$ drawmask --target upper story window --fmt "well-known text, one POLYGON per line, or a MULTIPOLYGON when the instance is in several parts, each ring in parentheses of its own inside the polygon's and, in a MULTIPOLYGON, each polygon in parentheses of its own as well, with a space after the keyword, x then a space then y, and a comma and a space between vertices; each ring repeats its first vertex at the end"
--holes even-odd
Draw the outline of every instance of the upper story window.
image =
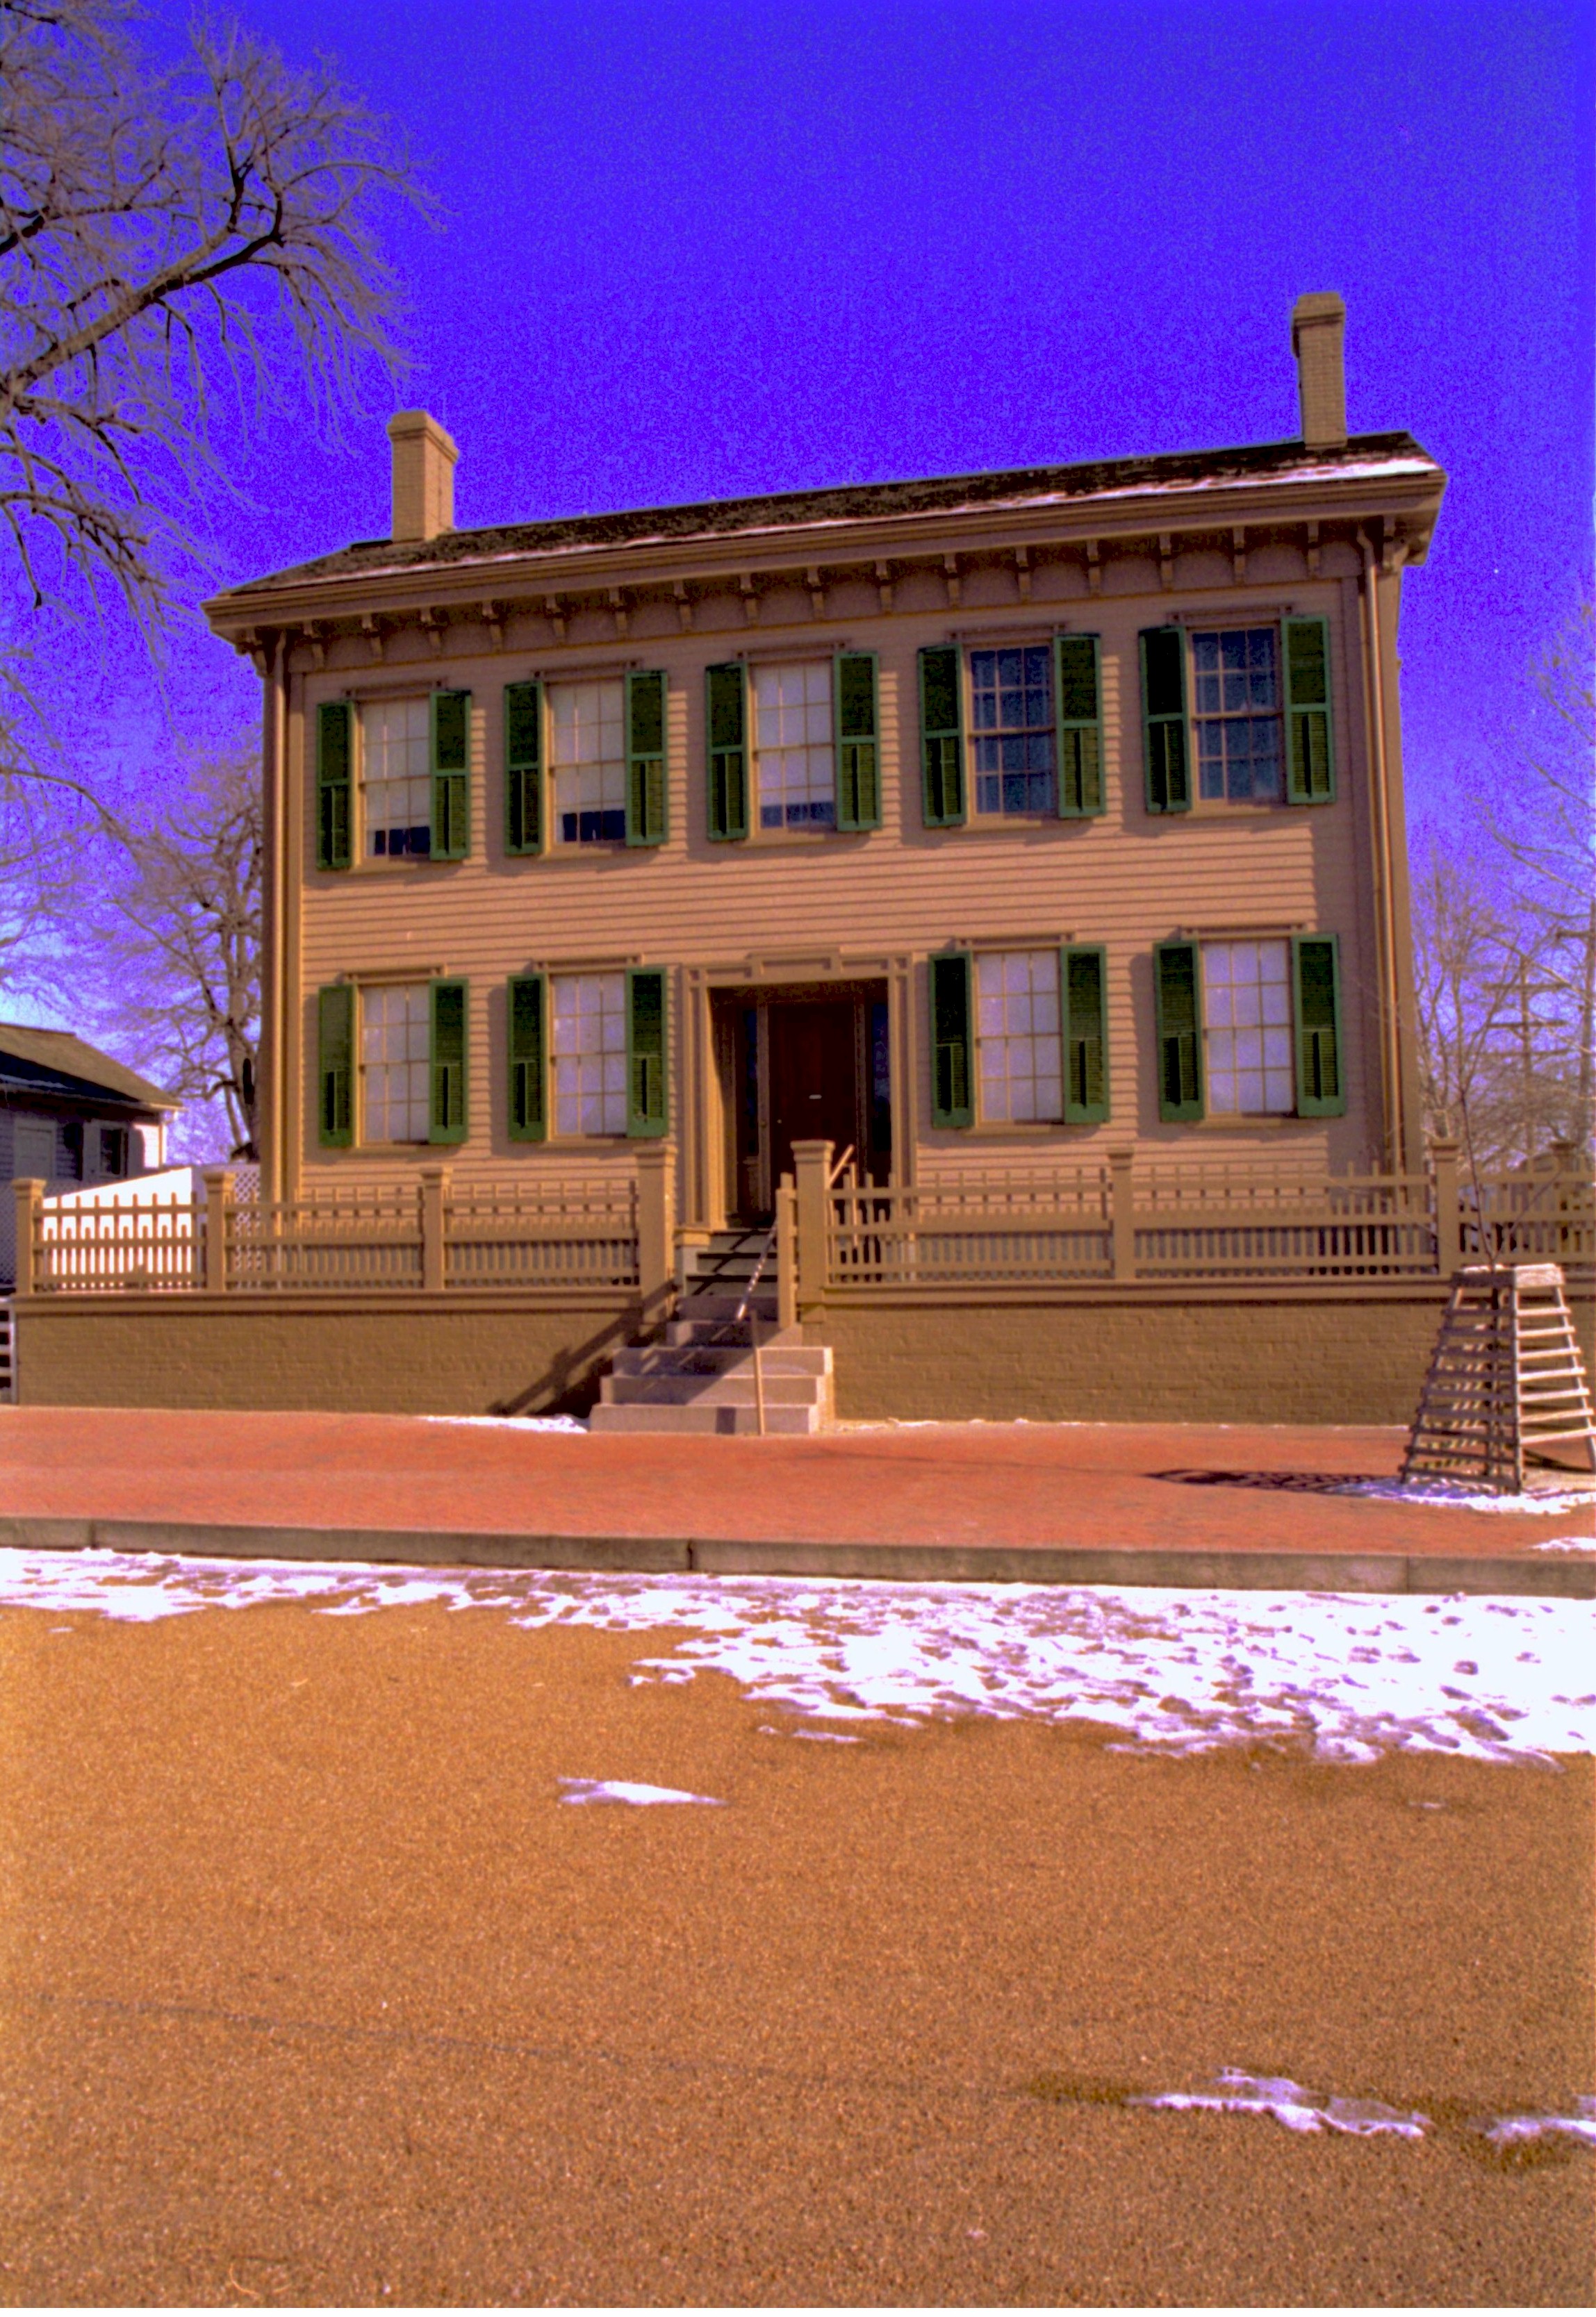
POLYGON ((1145 797, 1149 812, 1182 813, 1198 806, 1313 805, 1334 801, 1329 622, 1319 617, 1292 616, 1277 624, 1191 630, 1172 626, 1143 631, 1140 640, 1145 797))
POLYGON ((365 703, 361 712, 362 792, 365 852, 368 857, 425 856, 431 852, 432 789, 431 730, 428 700, 423 698, 365 703))
POLYGON ((1278 801, 1282 794, 1282 738, 1276 628, 1261 627, 1193 632, 1191 649, 1199 796, 1204 801, 1278 801))
POLYGON ((562 845, 625 842, 627 836, 627 754, 624 684, 619 679, 549 685, 549 713, 556 842, 562 845))
POLYGON ((833 828, 836 825, 836 768, 833 728, 833 662, 826 659, 789 666, 756 667, 751 675, 756 722, 756 757, 760 828, 833 828))
POLYGON ((969 655, 976 812, 983 816, 1052 814, 1055 806, 1055 740, 1052 645, 973 651, 969 655))

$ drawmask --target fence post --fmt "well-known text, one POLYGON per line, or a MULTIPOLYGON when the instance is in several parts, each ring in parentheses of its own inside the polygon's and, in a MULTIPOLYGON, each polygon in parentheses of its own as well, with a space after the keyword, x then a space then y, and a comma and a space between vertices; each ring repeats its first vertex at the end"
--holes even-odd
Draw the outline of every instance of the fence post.
POLYGON ((435 1164, 421 1167, 419 1210, 421 1245, 422 1287, 426 1293, 443 1292, 446 1280, 445 1207, 450 1180, 450 1168, 435 1164))
POLYGON ((1110 1149, 1107 1157, 1110 1172, 1110 1210, 1113 1273, 1116 1281, 1135 1278, 1135 1230, 1133 1176, 1134 1149, 1126 1147, 1110 1149))
POLYGON ((796 1301, 799 1311, 824 1306, 829 1270, 829 1180, 833 1146, 829 1141, 803 1140, 793 1142, 795 1174, 797 1239, 796 1301))
POLYGON ((13 1185, 15 1206, 15 1293, 25 1296, 37 1291, 36 1249, 45 1184, 41 1178, 17 1178, 13 1185))
POLYGON ((202 1169, 202 1177, 205 1192, 202 1271, 203 1286, 211 1293, 220 1293, 227 1288, 228 1230, 234 1194, 234 1176, 231 1168, 220 1167, 202 1169))
POLYGON ((1462 1264, 1461 1227, 1457 1161, 1459 1146, 1455 1141, 1438 1139, 1430 1142, 1430 1153, 1438 1273, 1441 1280, 1450 1280, 1462 1264))
POLYGON ((783 1175, 777 1190, 776 1205, 778 1328, 784 1331, 796 1327, 798 1311, 798 1286, 796 1270, 796 1195, 792 1175, 783 1175))
POLYGON ((637 1237, 639 1292, 646 1322, 668 1319, 676 1275, 674 1216, 675 1150, 671 1141, 659 1141, 645 1144, 636 1151, 637 1237))

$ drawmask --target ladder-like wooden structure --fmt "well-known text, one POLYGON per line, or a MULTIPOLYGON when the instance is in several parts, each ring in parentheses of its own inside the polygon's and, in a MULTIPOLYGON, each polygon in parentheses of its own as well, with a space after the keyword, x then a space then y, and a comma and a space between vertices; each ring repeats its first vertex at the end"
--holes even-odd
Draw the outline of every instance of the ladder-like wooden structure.
POLYGON ((1526 1459, 1552 1443, 1583 1443, 1592 1470, 1596 1472, 1596 1419, 1558 1265, 1468 1266, 1453 1275, 1450 1296, 1405 1453, 1401 1477, 1403 1483, 1429 1477, 1471 1479, 1504 1492, 1523 1492, 1526 1459))

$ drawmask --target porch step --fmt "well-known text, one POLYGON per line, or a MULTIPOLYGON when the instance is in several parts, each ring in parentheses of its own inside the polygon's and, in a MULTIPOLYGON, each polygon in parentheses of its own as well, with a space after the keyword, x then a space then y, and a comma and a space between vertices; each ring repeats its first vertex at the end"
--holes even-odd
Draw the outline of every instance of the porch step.
POLYGON ((755 1316, 768 1328, 777 1318, 777 1295, 775 1287, 761 1287, 751 1292, 686 1294, 677 1302, 678 1324, 747 1324, 747 1314, 755 1316))
MULTIPOLYGON (((608 1434, 635 1432, 753 1436, 758 1433, 758 1412, 754 1407, 696 1402, 679 1406, 601 1403, 593 1409, 588 1420, 590 1431, 608 1434)), ((765 1428, 767 1436, 817 1433, 828 1428, 817 1407, 772 1404, 767 1400, 765 1428)))
MULTIPOLYGON (((611 1373, 614 1377, 717 1376, 753 1372, 752 1348, 743 1329, 740 1340, 718 1343, 700 1338, 621 1349, 613 1358, 611 1373)), ((767 1379, 776 1374, 817 1376, 829 1373, 827 1347, 805 1345, 795 1329, 766 1341, 760 1348, 761 1369, 767 1379)))

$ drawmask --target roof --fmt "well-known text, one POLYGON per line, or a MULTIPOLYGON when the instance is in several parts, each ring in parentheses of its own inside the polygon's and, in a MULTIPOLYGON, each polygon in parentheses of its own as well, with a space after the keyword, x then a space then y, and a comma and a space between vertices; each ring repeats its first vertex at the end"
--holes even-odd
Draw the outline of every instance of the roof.
POLYGON ((110 1097, 120 1105, 166 1111, 179 1108, 178 1099, 70 1033, 0 1021, 0 1100, 22 1092, 92 1101, 110 1097))
POLYGON ((219 612, 230 597, 328 581, 625 546, 762 534, 889 518, 1001 508, 1032 508, 1259 484, 1331 482, 1353 479, 1445 479, 1438 465, 1409 433, 1394 432, 1351 437, 1342 452, 1309 453, 1301 441, 931 479, 855 485, 451 532, 421 541, 365 541, 228 590, 208 608, 219 612))

